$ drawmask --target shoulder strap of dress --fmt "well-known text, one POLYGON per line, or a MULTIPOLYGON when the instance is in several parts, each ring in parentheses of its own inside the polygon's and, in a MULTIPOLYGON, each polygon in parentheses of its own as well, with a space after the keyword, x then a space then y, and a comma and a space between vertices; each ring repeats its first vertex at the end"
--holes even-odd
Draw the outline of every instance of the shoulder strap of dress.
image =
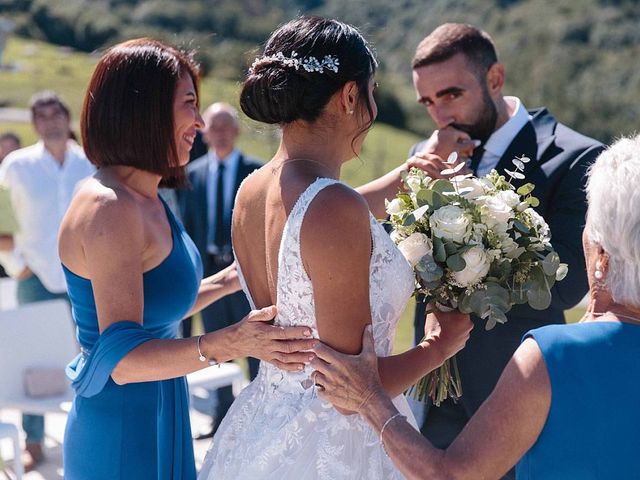
POLYGON ((335 184, 340 183, 340 181, 329 178, 317 178, 314 182, 310 184, 304 192, 299 197, 291 211, 288 220, 289 228, 295 228, 295 232, 299 232, 303 219, 309 206, 318 193, 326 187, 335 184))

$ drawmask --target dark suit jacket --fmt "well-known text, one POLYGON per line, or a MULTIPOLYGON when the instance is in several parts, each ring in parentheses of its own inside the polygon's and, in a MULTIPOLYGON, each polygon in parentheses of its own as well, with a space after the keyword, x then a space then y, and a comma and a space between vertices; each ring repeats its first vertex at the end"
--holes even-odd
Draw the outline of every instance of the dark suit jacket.
MULTIPOLYGON (((525 180, 511 182, 517 187, 524 183, 530 182, 535 184, 534 194, 540 201, 540 206, 536 209, 547 221, 551 230, 553 246, 560 256, 561 261, 569 264, 569 275, 552 288, 552 303, 549 309, 542 311, 535 310, 526 305, 515 306, 507 315, 509 321, 487 332, 484 328, 484 321, 474 317, 475 327, 465 348, 457 356, 463 388, 461 403, 469 418, 475 412, 492 391, 502 371, 527 331, 550 323, 564 323, 563 310, 572 308, 584 297, 588 289, 585 264, 581 239, 586 216, 585 174, 588 167, 603 149, 603 145, 595 140, 582 135, 561 124, 544 108, 529 111, 532 118, 515 137, 496 167, 499 173, 504 174, 504 168, 512 168, 511 160, 516 156, 525 155, 532 160, 526 165, 525 180)), ((424 325, 424 304, 419 304, 416 310, 416 337, 422 338, 424 325)), ((411 153, 419 151, 425 142, 412 146, 411 153)))
MULTIPOLYGON (((212 262, 207 250, 207 244, 209 209, 207 201, 208 156, 204 155, 190 163, 187 168, 188 178, 192 189, 179 191, 179 201, 182 218, 185 229, 192 238, 202 257, 204 273, 205 277, 218 271, 212 262)), ((263 165, 258 160, 241 153, 233 192, 234 198, 242 181, 252 172, 263 165)), ((231 246, 231 237, 229 236, 227 245, 231 246)))

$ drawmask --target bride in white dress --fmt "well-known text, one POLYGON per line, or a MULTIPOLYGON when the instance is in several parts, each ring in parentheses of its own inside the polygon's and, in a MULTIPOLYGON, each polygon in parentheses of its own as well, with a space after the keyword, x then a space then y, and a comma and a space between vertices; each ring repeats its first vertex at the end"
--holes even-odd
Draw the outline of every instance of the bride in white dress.
MULTIPOLYGON (((338 350, 349 353, 359 353, 364 326, 372 324, 382 381, 408 422, 416 426, 402 392, 452 353, 444 340, 434 339, 399 355, 391 355, 397 323, 414 287, 412 270, 376 219, 384 216, 384 198, 393 196, 400 187, 400 172, 407 169, 408 163, 356 191, 338 181, 342 164, 357 155, 377 112, 373 96, 376 62, 365 40, 353 27, 334 20, 303 17, 281 27, 269 38, 264 55, 254 63, 244 84, 241 99, 242 110, 254 120, 282 125, 282 142, 273 160, 246 179, 239 192, 233 216, 233 240, 240 279, 252 309, 277 304, 276 325, 308 325, 316 338, 338 350)), ((309 366, 297 373, 287 372, 263 361, 257 378, 239 395, 217 431, 198 478, 208 480, 274 479, 390 479, 403 478, 384 452, 377 435, 359 415, 344 415, 318 397, 309 366)), ((308 363, 313 357, 311 351, 300 360, 308 363)))

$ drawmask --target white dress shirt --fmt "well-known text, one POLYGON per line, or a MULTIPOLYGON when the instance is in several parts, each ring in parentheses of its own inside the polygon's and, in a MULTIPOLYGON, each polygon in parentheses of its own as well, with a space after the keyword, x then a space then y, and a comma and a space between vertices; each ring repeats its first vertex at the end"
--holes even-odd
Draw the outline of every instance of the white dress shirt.
POLYGON ((0 183, 9 189, 12 205, 19 224, 19 229, 14 236, 15 250, 8 266, 14 275, 27 265, 51 293, 61 293, 66 291, 66 284, 58 253, 58 230, 79 182, 95 172, 95 168, 87 159, 81 147, 73 141, 69 141, 62 166, 40 142, 13 152, 7 156, 0 166, 0 183))
POLYGON ((505 100, 509 108, 510 114, 510 118, 497 130, 488 139, 484 146, 484 153, 480 160, 477 170, 477 176, 480 177, 487 175, 490 171, 496 167, 509 146, 520 131, 527 123, 532 118, 518 97, 504 96, 505 100))
POLYGON ((240 159, 240 151, 234 148, 224 159, 220 160, 217 156, 215 152, 210 150, 207 155, 209 164, 208 170, 207 189, 208 217, 208 252, 214 254, 220 253, 217 246, 214 242, 216 225, 217 198, 218 170, 219 164, 223 163, 225 168, 223 181, 224 183, 224 206, 225 221, 230 223, 233 208, 235 183, 240 159))

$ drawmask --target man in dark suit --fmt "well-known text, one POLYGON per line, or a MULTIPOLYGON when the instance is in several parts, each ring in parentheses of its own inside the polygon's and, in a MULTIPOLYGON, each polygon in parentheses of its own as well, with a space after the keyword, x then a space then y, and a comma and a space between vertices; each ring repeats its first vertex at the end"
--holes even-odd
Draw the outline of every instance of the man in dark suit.
MULTIPOLYGON (((244 154, 234 146, 239 132, 238 112, 226 103, 215 103, 208 107, 203 116, 205 123, 201 136, 210 149, 206 154, 190 163, 187 168, 188 177, 192 188, 187 191, 181 191, 179 200, 182 219, 186 230, 196 244, 203 261, 204 275, 209 276, 229 266, 234 261, 231 244, 231 217, 236 193, 243 179, 262 165, 259 161, 244 154)), ((249 312, 250 308, 243 291, 227 296, 204 309, 201 314, 206 332, 216 331, 239 321, 249 312)), ((214 415, 212 432, 202 435, 201 438, 212 436, 234 399, 230 386, 218 390, 218 403, 214 415)), ((257 373, 259 361, 249 357, 250 374, 253 379, 257 373)), ((191 319, 187 319, 183 327, 183 336, 191 336, 191 319)))
MULTIPOLYGON (((504 68, 498 61, 493 43, 487 34, 469 25, 445 24, 435 30, 419 44, 413 62, 413 80, 419 103, 423 104, 438 128, 429 139, 414 145, 409 154, 428 153, 446 159, 453 150, 466 161, 475 175, 484 176, 494 168, 500 173, 513 168, 511 161, 514 157, 524 155, 532 160, 526 164, 525 180, 513 182, 516 187, 527 182, 533 183, 541 205, 535 209, 548 221, 552 234, 552 242, 562 261, 569 264, 569 275, 553 287, 553 303, 546 311, 536 311, 525 305, 516 306, 507 315, 509 321, 487 332, 481 319, 475 318, 476 326, 466 347, 457 356, 464 394, 457 404, 448 399, 440 407, 430 406, 421 432, 438 448, 447 447, 493 389, 504 367, 528 330, 552 323, 564 323, 563 310, 571 308, 581 300, 588 289, 581 239, 586 213, 585 172, 603 148, 599 142, 578 133, 561 124, 544 108, 527 111, 518 98, 503 96, 504 68)), ((415 316, 416 342, 424 335, 425 304, 418 302, 415 316)), ((442 161, 430 157, 428 171, 434 177, 438 177, 444 166, 442 161)), ((515 478, 511 471, 505 478, 515 478)))

